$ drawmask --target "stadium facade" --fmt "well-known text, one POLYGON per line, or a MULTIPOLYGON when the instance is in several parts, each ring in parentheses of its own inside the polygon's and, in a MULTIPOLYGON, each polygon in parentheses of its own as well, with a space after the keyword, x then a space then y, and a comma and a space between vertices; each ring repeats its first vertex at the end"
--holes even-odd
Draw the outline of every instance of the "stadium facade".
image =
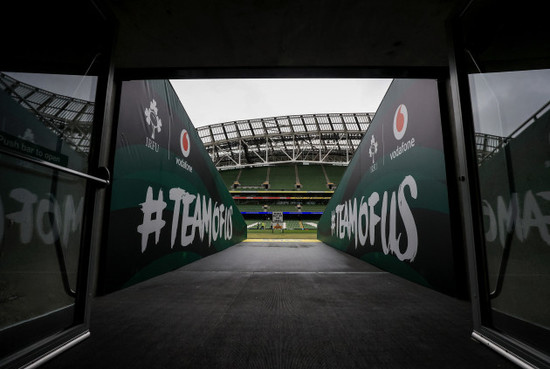
POLYGON ((275 205, 291 206, 299 214, 309 205, 297 197, 331 197, 327 201, 318 236, 327 244, 435 290, 471 301, 471 336, 523 368, 550 367, 550 302, 549 157, 550 35, 544 3, 533 1, 515 3, 486 0, 351 2, 327 1, 312 5, 293 1, 279 1, 275 7, 236 2, 146 2, 101 0, 16 3, 7 5, 2 28, 3 46, 0 71, 0 366, 8 368, 35 367, 89 337, 93 296, 122 289, 230 247, 246 237, 246 223, 235 201, 266 210, 275 205), (179 78, 394 78, 394 89, 374 118, 369 113, 312 115, 258 119, 215 125, 197 133, 167 80, 179 78), (287 205, 269 202, 269 193, 256 196, 228 191, 279 191, 287 187, 295 193, 287 205), (281 183, 280 171, 295 171, 289 183, 281 183), (41 41, 31 43, 19 36, 21 30, 41 41), (332 169, 349 167, 339 179, 332 169), (297 196, 310 187, 315 196, 297 196))
POLYGON ((319 219, 338 184, 347 166, 361 142, 374 116, 374 113, 334 113, 332 114, 316 114, 270 117, 227 122, 198 127, 197 131, 203 142, 212 160, 220 172, 224 182, 244 217, 249 228, 272 229, 279 226, 283 229, 295 230, 316 229, 319 219), (281 214, 283 222, 273 222, 273 212, 281 214))

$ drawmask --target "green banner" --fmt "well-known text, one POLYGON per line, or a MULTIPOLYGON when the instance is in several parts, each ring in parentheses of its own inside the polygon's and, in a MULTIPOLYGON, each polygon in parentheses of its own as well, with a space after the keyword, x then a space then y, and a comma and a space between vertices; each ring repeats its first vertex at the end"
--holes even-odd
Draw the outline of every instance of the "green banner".
POLYGON ((112 189, 108 244, 104 254, 101 283, 101 291, 105 293, 130 285, 151 277, 177 268, 203 257, 224 249, 246 238, 246 225, 222 179, 207 153, 188 116, 168 81, 124 81, 122 88, 112 189))
POLYGON ((379 267, 413 281, 451 295, 462 296, 466 287, 456 275, 463 266, 462 261, 454 259, 455 249, 452 240, 444 154, 437 84, 435 80, 395 80, 390 87, 361 143, 318 225, 318 238, 327 244, 358 257, 379 267))

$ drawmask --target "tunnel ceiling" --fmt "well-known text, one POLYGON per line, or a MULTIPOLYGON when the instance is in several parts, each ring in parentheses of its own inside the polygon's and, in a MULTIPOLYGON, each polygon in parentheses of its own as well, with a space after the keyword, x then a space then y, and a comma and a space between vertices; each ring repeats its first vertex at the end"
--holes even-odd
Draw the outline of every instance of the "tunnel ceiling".
POLYGON ((374 68, 403 67, 439 67, 448 65, 445 30, 445 20, 461 1, 455 0, 399 0, 365 1, 327 0, 314 1, 292 0, 186 0, 158 0, 154 2, 142 0, 105 0, 106 5, 112 10, 119 23, 119 32, 115 55, 116 68, 141 68, 252 67, 351 67, 374 68))

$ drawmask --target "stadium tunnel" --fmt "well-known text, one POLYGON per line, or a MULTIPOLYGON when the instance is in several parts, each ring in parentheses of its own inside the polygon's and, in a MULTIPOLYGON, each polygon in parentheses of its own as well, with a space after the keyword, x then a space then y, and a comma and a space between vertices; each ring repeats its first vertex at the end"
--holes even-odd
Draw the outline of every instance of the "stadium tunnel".
MULTIPOLYGON (((293 367, 550 367, 550 303, 549 158, 550 34, 542 4, 530 1, 515 3, 481 0, 352 2, 348 1, 294 2, 157 1, 100 0, 14 3, 5 6, 0 74, 0 367, 7 367, 293 367), (168 80, 182 78, 393 78, 393 82, 376 113, 293 116, 230 122, 196 130, 168 80), (247 241, 246 202, 250 197, 290 199, 300 217, 308 210, 301 197, 322 201, 316 241, 247 241), (294 172, 290 183, 283 182, 281 173, 294 172), (279 153, 275 163, 261 153, 279 153)), ((258 211, 278 225, 280 208, 271 203, 258 211)))

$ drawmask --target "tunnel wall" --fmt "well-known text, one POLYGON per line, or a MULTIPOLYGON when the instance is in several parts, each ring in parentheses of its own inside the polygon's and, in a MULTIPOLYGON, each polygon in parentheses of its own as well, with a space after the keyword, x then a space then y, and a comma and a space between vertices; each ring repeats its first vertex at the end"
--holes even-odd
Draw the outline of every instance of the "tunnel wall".
POLYGON ((329 245, 357 257, 382 269, 452 296, 465 297, 466 278, 463 272, 463 261, 455 256, 461 254, 452 240, 448 192, 437 80, 404 80, 393 81, 350 164, 319 222, 318 238, 329 245))
POLYGON ((246 238, 246 224, 198 136, 192 123, 169 81, 160 80, 128 81, 122 83, 113 171, 108 228, 108 241, 102 253, 98 291, 104 294, 139 282, 177 268, 226 248, 246 238))

